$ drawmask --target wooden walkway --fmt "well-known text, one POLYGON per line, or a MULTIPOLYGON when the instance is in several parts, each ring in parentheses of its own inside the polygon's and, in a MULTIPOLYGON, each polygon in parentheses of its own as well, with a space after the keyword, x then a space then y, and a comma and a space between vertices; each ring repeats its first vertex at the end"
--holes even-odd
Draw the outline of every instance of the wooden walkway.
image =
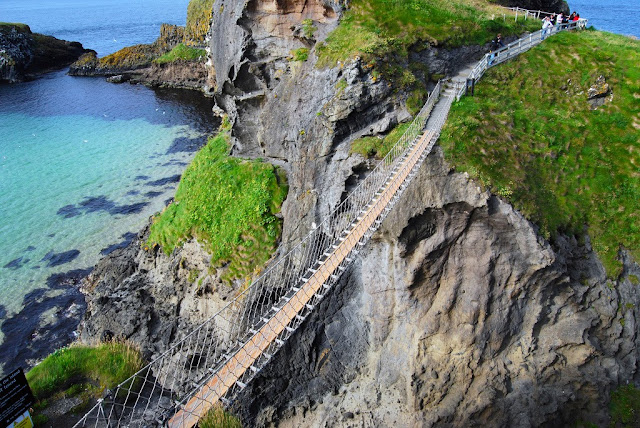
POLYGON ((191 428, 216 404, 241 377, 246 371, 251 369, 256 361, 284 330, 305 308, 329 278, 337 271, 341 264, 389 204, 428 146, 430 141, 435 137, 435 132, 427 130, 418 140, 411 149, 403 162, 399 164, 395 172, 351 228, 349 232, 333 246, 333 250, 308 279, 301 279, 299 290, 261 327, 253 335, 242 347, 238 349, 206 384, 188 401, 184 407, 171 418, 168 424, 169 428, 191 428))

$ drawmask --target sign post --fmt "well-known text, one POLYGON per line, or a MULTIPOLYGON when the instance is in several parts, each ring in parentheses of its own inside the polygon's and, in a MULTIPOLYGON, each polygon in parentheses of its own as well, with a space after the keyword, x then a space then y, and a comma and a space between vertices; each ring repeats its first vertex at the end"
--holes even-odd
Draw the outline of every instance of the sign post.
POLYGON ((0 380, 0 428, 23 428, 33 427, 29 413, 29 408, 34 404, 35 400, 33 395, 29 387, 25 376, 21 368, 19 368, 4 378, 0 380))

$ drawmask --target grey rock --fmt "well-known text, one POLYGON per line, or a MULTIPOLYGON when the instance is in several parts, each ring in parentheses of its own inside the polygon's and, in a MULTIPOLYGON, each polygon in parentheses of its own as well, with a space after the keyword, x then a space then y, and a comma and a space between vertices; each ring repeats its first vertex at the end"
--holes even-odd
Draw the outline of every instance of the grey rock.
POLYGON ((84 49, 80 43, 65 41, 49 36, 32 33, 28 25, 0 23, 0 82, 14 83, 31 79, 45 72, 62 68, 70 64, 83 54, 91 51, 84 49))
MULTIPOLYGON (((248 426, 552 426, 568 424, 580 418, 602 425, 607 424, 606 405, 611 389, 624 382, 637 380, 637 318, 638 288, 632 282, 640 267, 623 251, 624 275, 614 283, 608 279, 586 236, 582 244, 573 237, 558 237, 553 245, 537 235, 537 229, 507 203, 481 189, 466 175, 452 172, 437 146, 394 210, 338 284, 234 402, 234 408, 248 426)), ((251 2, 215 0, 210 59, 215 72, 217 113, 230 115, 235 156, 264 158, 285 168, 291 188, 282 210, 284 221, 282 243, 278 251, 283 254, 315 225, 320 225, 376 163, 350 153, 350 141, 363 135, 377 135, 407 117, 402 94, 385 81, 374 79, 357 58, 326 70, 316 68, 313 48, 307 62, 288 62, 288 51, 307 45, 295 33, 295 22, 310 18, 318 28, 316 40, 322 40, 341 14, 338 3, 316 1, 251 2)), ((233 293, 217 286, 216 279, 202 273, 204 292, 186 281, 190 269, 208 270, 208 254, 194 241, 166 256, 156 249, 144 250, 144 233, 127 248, 115 251, 97 267, 87 289, 89 306, 81 338, 88 341, 108 330, 140 342, 147 355, 157 355, 199 321, 214 313, 233 293)), ((484 46, 446 50, 432 46, 414 47, 410 60, 423 63, 425 85, 434 74, 451 74, 484 53, 484 46)))

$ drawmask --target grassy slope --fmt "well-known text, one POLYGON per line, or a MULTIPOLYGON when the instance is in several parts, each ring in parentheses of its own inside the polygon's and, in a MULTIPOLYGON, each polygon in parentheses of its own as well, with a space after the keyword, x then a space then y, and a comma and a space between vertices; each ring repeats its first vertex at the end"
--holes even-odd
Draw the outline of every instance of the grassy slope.
MULTIPOLYGON (((519 19, 516 23, 512 16, 505 21, 501 18, 505 10, 482 1, 470 0, 353 0, 338 26, 327 38, 325 43, 319 43, 316 48, 319 66, 332 65, 359 55, 373 69, 372 76, 377 79, 381 74, 387 81, 394 82, 396 87, 409 93, 406 106, 411 114, 417 114, 426 99, 427 94, 422 79, 429 78, 434 81, 443 76, 435 75, 422 64, 409 62, 409 50, 420 50, 430 45, 443 46, 449 48, 469 44, 483 44, 490 41, 500 32, 506 36, 539 29, 539 21, 519 19)), ((384 157, 394 142, 387 138, 368 137, 354 142, 351 150, 366 156, 384 157)))
POLYGON ((640 260, 640 67, 640 41, 602 32, 586 31, 578 33, 565 33, 555 36, 516 60, 490 70, 476 87, 475 97, 465 97, 453 107, 441 138, 448 160, 459 169, 468 171, 495 192, 511 200, 518 209, 540 226, 544 235, 551 236, 558 232, 581 233, 586 223, 595 249, 603 261, 610 276, 617 276, 621 266, 616 257, 620 246, 628 248, 636 260, 640 260), (613 100, 597 110, 591 110, 585 93, 600 74, 604 76, 613 89, 613 100))
POLYGON ((275 249, 282 222, 275 216, 288 192, 282 172, 267 163, 237 159, 228 156, 228 127, 223 131, 199 151, 183 175, 176 193, 175 202, 167 207, 153 222, 149 240, 150 245, 160 244, 167 255, 182 242, 193 237, 206 244, 212 255, 211 266, 227 265, 226 279, 247 277, 264 265, 275 249))
POLYGON ((153 61, 158 64, 174 62, 179 60, 184 61, 198 61, 206 57, 206 52, 204 49, 200 49, 187 46, 181 43, 174 47, 172 50, 153 61))
POLYGON ((359 55, 369 61, 393 52, 403 54, 414 44, 421 43, 453 47, 469 44, 483 44, 490 41, 499 31, 505 36, 519 34, 528 30, 538 30, 540 26, 538 21, 532 20, 514 22, 513 18, 505 20, 499 19, 491 20, 492 15, 503 17, 504 9, 477 0, 353 0, 348 11, 344 15, 338 28, 329 35, 326 42, 318 45, 317 50, 320 65, 331 65, 359 55))
MULTIPOLYGON (((37 401, 35 408, 37 413, 48 406, 49 402, 61 397, 81 396, 82 403, 70 412, 81 411, 93 400, 100 397, 104 390, 113 388, 132 375, 142 367, 142 359, 138 350, 126 343, 111 342, 101 344, 97 346, 73 346, 56 351, 27 373, 26 377, 37 401)), ((35 415, 42 423, 43 415, 35 415)))

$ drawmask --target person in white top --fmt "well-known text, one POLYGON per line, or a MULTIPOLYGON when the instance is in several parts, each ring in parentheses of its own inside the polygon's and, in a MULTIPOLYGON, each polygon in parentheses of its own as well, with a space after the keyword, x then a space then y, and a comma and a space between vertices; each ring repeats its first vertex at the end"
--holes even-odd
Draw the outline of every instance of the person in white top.
POLYGON ((549 16, 546 16, 542 21, 542 39, 544 39, 546 34, 548 34, 549 30, 549 26, 550 27, 553 25, 549 16))

